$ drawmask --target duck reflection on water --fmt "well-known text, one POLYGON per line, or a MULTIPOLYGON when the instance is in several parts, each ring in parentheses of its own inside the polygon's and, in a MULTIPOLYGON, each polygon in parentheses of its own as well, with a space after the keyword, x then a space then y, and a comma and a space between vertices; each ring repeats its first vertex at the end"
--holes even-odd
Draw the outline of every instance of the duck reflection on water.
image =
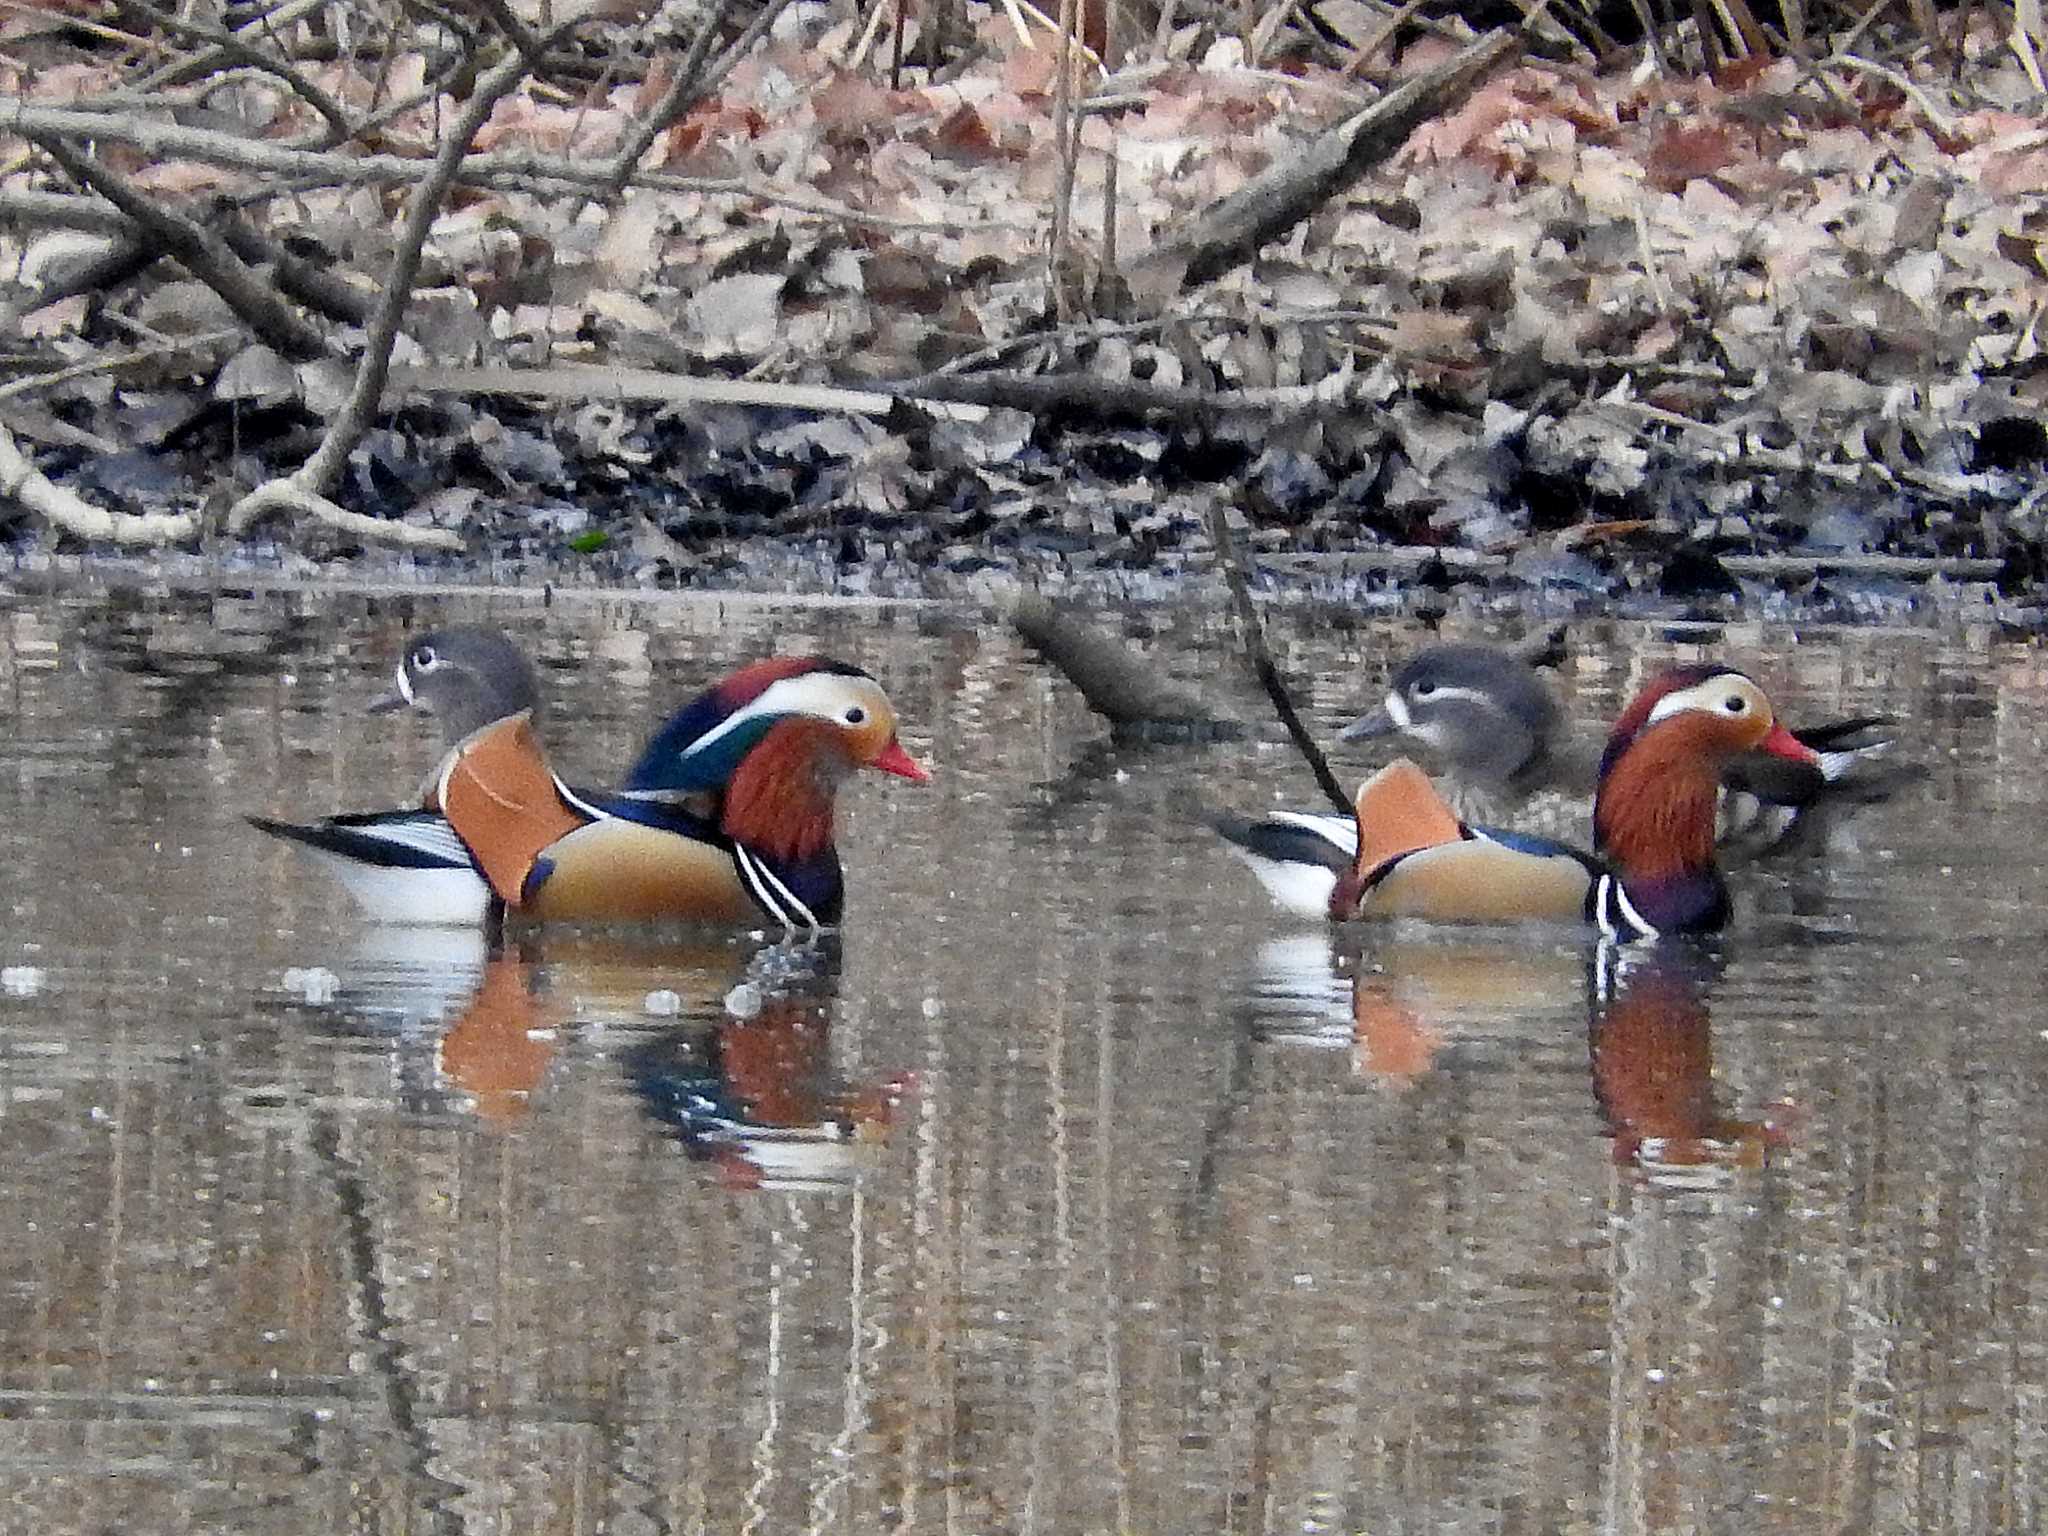
POLYGON ((299 989, 333 1035, 390 1038, 397 1049, 402 1097, 409 1109, 466 1112, 490 1127, 509 1131, 543 1106, 551 1075, 576 1068, 577 1042, 603 1041, 644 1109, 695 1158, 711 1161, 733 1187, 810 1188, 850 1183, 912 1080, 907 1072, 851 1083, 834 1062, 832 1026, 840 991, 841 953, 838 940, 773 945, 709 935, 695 943, 646 935, 529 931, 509 950, 488 951, 478 935, 447 930, 365 929, 336 973, 317 967, 322 983, 299 989), (423 950, 423 934, 443 942, 423 950))
POLYGON ((1588 1041, 1594 1092, 1609 1125, 1616 1163, 1638 1167, 1660 1182, 1687 1184, 1717 1169, 1761 1167, 1791 1142, 1795 1118, 1790 1105, 1777 1103, 1763 1119, 1747 1120, 1726 1113, 1716 1089, 1709 1000, 1723 965, 1718 947, 1698 941, 1669 940, 1647 945, 1601 944, 1593 964, 1589 1001, 1588 1041))
POLYGON ((1356 1078, 1383 1086, 1404 1087, 1439 1066, 1446 1051, 1484 1051, 1505 1041, 1509 1049, 1530 1028, 1548 1029, 1555 1018, 1575 1012, 1584 987, 1583 946, 1560 926, 1558 943, 1531 944, 1526 931, 1514 938, 1413 924, 1413 932, 1382 931, 1366 941, 1355 928, 1272 940, 1261 945, 1250 984, 1254 1028, 1268 1044, 1346 1050, 1356 1078))
POLYGON ((908 1071, 853 1081, 840 1069, 832 1049, 832 1028, 839 995, 840 955, 836 939, 810 945, 769 951, 777 963, 753 970, 723 995, 714 1011, 685 1010, 685 1022, 634 1044, 621 1058, 628 1080, 650 1116, 669 1128, 691 1157, 711 1162, 731 1187, 788 1190, 832 1189, 853 1184, 915 1081, 908 1071))
POLYGON ((1700 940, 1531 946, 1514 940, 1427 932, 1365 944, 1350 935, 1291 937, 1262 944, 1246 991, 1254 1036, 1268 1046, 1348 1051, 1354 1078, 1381 1087, 1417 1089, 1465 1057, 1519 1053, 1555 1041, 1574 1016, 1585 1018, 1592 1094, 1605 1122, 1615 1163, 1640 1169, 1656 1182, 1681 1185, 1714 1179, 1716 1170, 1761 1167, 1793 1140, 1798 1118, 1789 1105, 1775 1103, 1760 1119, 1740 1119, 1723 1108, 1715 1078, 1709 1002, 1723 963, 1719 947, 1700 940))

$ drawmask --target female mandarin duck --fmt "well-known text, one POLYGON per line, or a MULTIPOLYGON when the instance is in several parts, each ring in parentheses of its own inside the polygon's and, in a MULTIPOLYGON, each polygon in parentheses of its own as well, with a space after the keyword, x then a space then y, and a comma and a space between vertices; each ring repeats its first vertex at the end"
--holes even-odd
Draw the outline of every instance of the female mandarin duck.
POLYGON ((1609 936, 1626 939, 1717 930, 1730 915, 1727 890, 1716 861, 1715 820, 1721 776, 1737 757, 1753 751, 1815 769, 1819 755, 1779 723, 1764 692, 1746 675, 1722 667, 1684 667, 1667 673, 1642 691, 1616 724, 1603 755, 1594 812, 1595 852, 1591 855, 1554 840, 1466 827, 1411 762, 1401 759, 1367 781, 1357 798, 1355 823, 1342 839, 1325 835, 1313 824, 1326 819, 1284 816, 1256 823, 1226 822, 1218 826, 1280 904, 1293 910, 1332 917, 1411 917, 1436 922, 1591 921, 1609 936))
MULTIPOLYGON (((1400 734, 1430 747, 1454 781, 1475 791, 1486 814, 1499 814, 1538 791, 1593 785, 1597 775, 1593 758, 1566 739, 1563 717, 1528 653, 1477 644, 1447 643, 1424 648, 1395 672, 1383 704, 1339 733, 1346 741, 1400 734)), ((1868 765, 1891 747, 1882 716, 1862 716, 1792 731, 1814 754, 1814 761, 1795 763, 1761 750, 1736 754, 1724 772, 1718 836, 1721 842, 1755 854, 1787 841, 1805 811, 1880 795, 1890 788, 1868 765)), ((1540 655, 1554 658, 1562 630, 1539 636, 1540 655)))
POLYGON ((844 886, 833 835, 836 788, 855 769, 868 766, 922 783, 930 776, 897 742, 895 712, 877 682, 856 667, 817 658, 773 658, 740 669, 681 710, 654 736, 622 788, 607 792, 571 789, 554 775, 534 733, 531 706, 503 669, 463 666, 472 676, 436 684, 437 669, 414 666, 425 650, 442 668, 452 665, 444 636, 428 636, 412 649, 400 674, 400 690, 418 707, 436 708, 460 734, 428 786, 422 809, 337 817, 307 827, 257 820, 257 826, 309 847, 337 872, 371 915, 385 921, 475 923, 495 902, 537 920, 772 923, 814 931, 838 921, 844 886), (477 713, 522 705, 474 726, 477 713), (481 671, 499 686, 477 687, 481 671))

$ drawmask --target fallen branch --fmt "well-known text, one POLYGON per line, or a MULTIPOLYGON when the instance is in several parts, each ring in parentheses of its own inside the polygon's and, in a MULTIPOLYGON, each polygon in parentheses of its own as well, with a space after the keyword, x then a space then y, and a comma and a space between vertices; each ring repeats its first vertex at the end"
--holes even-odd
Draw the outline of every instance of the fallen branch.
POLYGON ((58 227, 116 236, 125 235, 133 230, 132 222, 117 208, 96 196, 0 188, 0 219, 35 227, 58 227))
POLYGON ((874 416, 886 415, 901 402, 928 408, 936 415, 967 422, 985 419, 986 408, 925 399, 896 390, 869 390, 745 380, 705 379, 639 368, 561 364, 550 368, 416 366, 394 368, 390 382, 393 389, 437 393, 513 395, 569 401, 626 401, 678 405, 736 405, 874 416))
POLYGON ((1353 813, 1352 802, 1296 711, 1276 664, 1272 660, 1250 592, 1243 562, 1229 527, 1226 503, 1221 496, 1211 499, 1207 518, 1213 543, 1238 616, 1247 661, 1327 799, 1345 816, 1353 813))
POLYGON ((1231 412, 1298 413, 1353 411, 1362 408, 1352 389, 1355 377, 1345 370, 1313 384, 1237 390, 1205 390, 1102 378, 1083 373, 1033 374, 993 371, 966 375, 928 374, 892 387, 900 396, 1041 411, 1061 408, 1086 410, 1100 415, 1196 421, 1231 412))
POLYGON ((1260 569, 1295 578, 1322 577, 1344 577, 1385 572, 1416 572, 1438 567, 1475 576, 1498 574, 1508 569, 1509 557, 1453 547, 1399 545, 1343 551, 1278 551, 1262 553, 1255 560, 1260 569))
POLYGON ((297 482, 297 475, 271 480, 240 499, 230 511, 229 531, 240 535, 270 514, 293 513, 296 518, 364 542, 421 551, 459 553, 466 547, 461 535, 451 530, 421 526, 350 511, 297 482))
POLYGON ((1108 720, 1118 736, 1212 737, 1238 733, 1238 722, 1218 718, 1191 695, 1162 680, 1150 662, 1115 637, 1084 622, 1040 594, 1030 593, 1016 599, 1007 613, 1013 627, 1041 657, 1071 682, 1091 709, 1108 720))
POLYGON ((1934 578, 1963 581, 1981 581, 1997 577, 2005 568, 2005 562, 1996 558, 1920 556, 1848 553, 1814 555, 1718 555, 1714 558, 1733 575, 1764 578, 1811 577, 1825 574, 1876 578, 1887 577, 1911 580, 1934 578))
POLYGON ((260 339, 288 358, 304 360, 323 355, 327 349, 322 334, 294 312, 213 232, 138 191, 125 177, 55 135, 33 134, 29 136, 76 181, 91 188, 131 219, 160 251, 177 259, 191 274, 212 289, 260 339))
POLYGON ((30 463, 4 425, 0 425, 0 496, 16 502, 61 532, 86 541, 136 546, 158 546, 193 539, 199 530, 194 514, 133 514, 110 512, 85 501, 75 493, 52 482, 30 463))
POLYGON ((1521 45, 1521 32, 1497 30, 1487 33, 1446 64, 1408 82, 1311 141, 1293 158, 1274 165, 1235 192, 1196 215, 1187 227, 1165 239, 1131 265, 1168 277, 1178 271, 1177 288, 1207 281, 1253 257, 1261 246, 1285 232, 1399 146, 1416 127, 1445 111, 1487 72, 1521 45))

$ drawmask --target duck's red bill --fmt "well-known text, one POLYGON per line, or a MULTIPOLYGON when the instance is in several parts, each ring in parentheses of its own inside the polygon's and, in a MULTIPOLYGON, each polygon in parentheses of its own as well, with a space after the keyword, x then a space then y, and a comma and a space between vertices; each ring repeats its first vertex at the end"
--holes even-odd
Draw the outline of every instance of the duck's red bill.
POLYGON ((873 760, 872 766, 881 771, 919 783, 928 782, 931 777, 930 771, 909 754, 899 742, 893 741, 873 760))
POLYGON ((1820 761, 1819 753, 1796 738, 1782 723, 1774 723, 1772 729, 1758 745, 1758 750, 1809 765, 1818 765, 1820 761))

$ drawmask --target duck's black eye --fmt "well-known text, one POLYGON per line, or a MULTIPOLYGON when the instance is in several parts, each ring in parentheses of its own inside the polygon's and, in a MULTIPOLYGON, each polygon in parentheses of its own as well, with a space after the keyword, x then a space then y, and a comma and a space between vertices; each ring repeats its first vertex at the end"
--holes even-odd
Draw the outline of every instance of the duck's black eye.
POLYGON ((423 644, 415 648, 410 658, 411 664, 415 670, 424 672, 433 670, 439 663, 438 654, 432 646, 423 644))
POLYGON ((867 718, 866 712, 860 706, 851 706, 844 712, 843 719, 847 725, 857 726, 865 722, 867 718))
POLYGON ((1423 680, 1414 684, 1411 691, 1418 698, 1427 697, 1435 693, 1437 685, 1433 681, 1423 680))
POLYGON ((1730 695, 1725 698, 1723 707, 1731 715, 1738 716, 1744 713, 1748 707, 1746 699, 1739 695, 1730 695))

